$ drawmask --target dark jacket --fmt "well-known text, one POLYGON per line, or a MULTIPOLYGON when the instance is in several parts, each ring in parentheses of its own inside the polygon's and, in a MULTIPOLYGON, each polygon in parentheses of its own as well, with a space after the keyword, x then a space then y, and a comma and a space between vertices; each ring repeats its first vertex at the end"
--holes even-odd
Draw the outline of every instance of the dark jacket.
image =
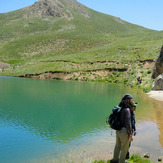
POLYGON ((121 123, 123 124, 123 128, 124 126, 127 130, 129 134, 132 134, 132 128, 131 117, 131 113, 129 108, 122 108, 121 113, 121 123))
POLYGON ((136 129, 135 122, 136 124, 135 119, 135 115, 132 111, 131 114, 131 118, 132 130, 135 131, 136 131, 136 129))

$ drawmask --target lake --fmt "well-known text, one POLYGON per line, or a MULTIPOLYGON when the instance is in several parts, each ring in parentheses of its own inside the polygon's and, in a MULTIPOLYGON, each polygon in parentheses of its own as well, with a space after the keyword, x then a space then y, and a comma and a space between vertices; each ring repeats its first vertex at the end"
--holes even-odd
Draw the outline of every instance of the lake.
POLYGON ((147 152, 150 153, 150 157, 154 160, 163 155, 163 103, 149 98, 147 95, 136 89, 132 89, 121 85, 104 83, 88 82, 62 81, 29 79, 6 77, 0 76, 0 88, 1 92, 0 99, 0 162, 7 163, 36 163, 45 162, 49 163, 82 162, 90 162, 96 159, 110 159, 112 156, 113 150, 115 143, 115 131, 109 129, 105 122, 106 122, 106 118, 111 112, 112 107, 118 104, 124 94, 129 93, 133 95, 134 101, 139 103, 136 112, 136 122, 137 133, 130 149, 131 153, 139 154, 142 155, 147 152))

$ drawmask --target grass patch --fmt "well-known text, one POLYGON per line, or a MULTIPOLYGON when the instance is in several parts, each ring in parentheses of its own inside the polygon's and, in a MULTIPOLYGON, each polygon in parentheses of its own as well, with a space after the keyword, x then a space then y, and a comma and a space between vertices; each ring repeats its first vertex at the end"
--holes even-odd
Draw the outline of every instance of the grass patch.
MULTIPOLYGON (((128 161, 130 163, 157 163, 153 161, 148 159, 143 158, 137 155, 132 155, 128 161)), ((100 161, 95 161, 92 163, 110 163, 109 159, 108 161, 98 160, 100 161)))
POLYGON ((59 77, 55 77, 52 79, 57 80, 61 80, 61 78, 59 77))
POLYGON ((24 63, 26 61, 22 60, 7 60, 7 62, 5 63, 11 64, 15 64, 24 63))

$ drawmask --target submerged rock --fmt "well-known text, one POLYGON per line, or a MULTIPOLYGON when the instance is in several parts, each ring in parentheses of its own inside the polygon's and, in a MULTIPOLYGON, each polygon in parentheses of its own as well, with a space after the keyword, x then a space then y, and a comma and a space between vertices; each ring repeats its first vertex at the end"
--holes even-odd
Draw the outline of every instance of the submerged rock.
POLYGON ((145 158, 150 158, 150 153, 146 153, 142 156, 145 158))
POLYGON ((159 157, 158 160, 158 162, 162 162, 162 157, 159 157))

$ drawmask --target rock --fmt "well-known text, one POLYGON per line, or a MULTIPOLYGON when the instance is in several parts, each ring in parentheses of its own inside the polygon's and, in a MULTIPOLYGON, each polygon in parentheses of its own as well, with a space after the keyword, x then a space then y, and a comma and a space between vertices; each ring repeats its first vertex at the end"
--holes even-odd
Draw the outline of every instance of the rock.
POLYGON ((162 157, 159 157, 158 160, 158 162, 162 162, 162 157))
POLYGON ((152 85, 152 89, 155 90, 163 90, 163 72, 162 74, 158 76, 155 80, 152 85))
POLYGON ((150 154, 148 153, 146 153, 142 156, 145 158, 150 158, 150 154))
POLYGON ((158 58, 156 61, 153 71, 152 76, 152 78, 156 79, 154 78, 156 78, 161 74, 163 73, 163 46, 162 46, 159 57, 158 58))
POLYGON ((49 0, 45 0, 43 1, 39 1, 37 2, 33 5, 25 8, 26 10, 25 14, 24 15, 25 18, 34 17, 45 16, 60 17, 64 17, 64 13, 63 11, 64 5, 63 7, 62 3, 58 2, 57 0, 53 2, 54 1, 49 0))
POLYGON ((43 18, 47 17, 60 18, 65 18, 69 20, 73 19, 74 9, 76 12, 77 10, 79 14, 87 18, 89 18, 89 12, 87 7, 81 4, 75 0, 39 0, 32 5, 24 8, 23 11, 23 16, 24 18, 39 17, 43 18))

